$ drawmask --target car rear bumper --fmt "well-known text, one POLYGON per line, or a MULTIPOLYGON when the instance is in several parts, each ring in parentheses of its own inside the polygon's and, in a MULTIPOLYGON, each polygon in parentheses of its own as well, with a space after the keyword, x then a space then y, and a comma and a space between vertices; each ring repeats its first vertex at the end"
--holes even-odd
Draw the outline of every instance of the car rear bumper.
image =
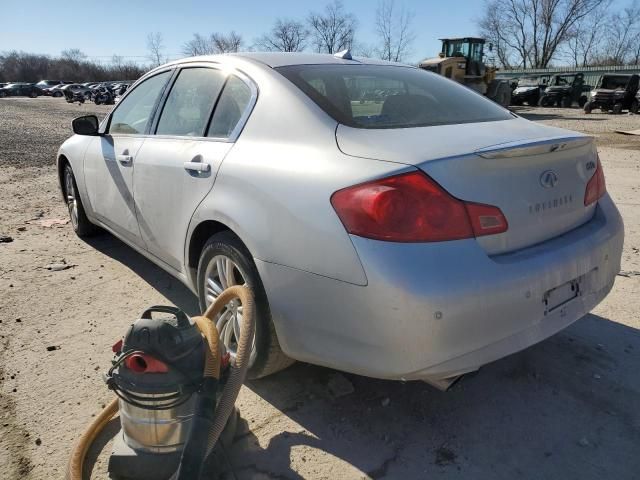
MULTIPOLYGON (((476 369, 489 362, 523 349, 552 335, 586 314, 600 302, 611 289, 619 269, 624 233, 622 219, 609 196, 605 194, 589 222, 559 237, 513 253, 489 257, 474 239, 430 244, 400 244, 352 237, 367 275, 368 285, 358 286, 276 264, 255 260, 268 293, 275 326, 283 350, 293 358, 373 377, 393 379, 420 379, 436 383, 476 369), (550 311, 544 302, 545 293, 575 280, 579 283, 579 295, 550 311)), ((319 256, 323 252, 308 252, 319 256)))

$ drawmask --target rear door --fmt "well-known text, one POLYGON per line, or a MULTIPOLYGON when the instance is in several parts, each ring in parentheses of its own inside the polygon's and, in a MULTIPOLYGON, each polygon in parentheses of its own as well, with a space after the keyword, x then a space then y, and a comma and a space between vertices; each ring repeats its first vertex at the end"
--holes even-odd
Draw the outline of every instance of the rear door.
POLYGON ((141 234, 149 252, 176 270, 181 271, 184 257, 184 245, 188 225, 196 208, 213 186, 217 172, 224 158, 233 145, 256 97, 257 90, 251 81, 240 74, 219 69, 215 64, 185 66, 178 73, 169 91, 153 128, 154 134, 146 140, 136 159, 134 196, 141 234))
POLYGON ((129 242, 144 248, 138 224, 133 192, 133 177, 138 153, 147 136, 158 101, 173 72, 168 70, 150 77, 135 87, 127 97, 120 102, 111 115, 105 135, 95 138, 87 150, 84 168, 87 187, 92 208, 96 217, 129 242))

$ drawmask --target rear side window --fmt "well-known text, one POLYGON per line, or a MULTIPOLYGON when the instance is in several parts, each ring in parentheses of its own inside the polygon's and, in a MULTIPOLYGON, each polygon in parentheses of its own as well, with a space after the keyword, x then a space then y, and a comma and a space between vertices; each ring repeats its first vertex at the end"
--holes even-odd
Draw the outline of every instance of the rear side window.
POLYGON ((251 100, 251 90, 247 84, 234 75, 230 75, 216 106, 210 126, 206 136, 210 137, 221 138, 226 138, 230 137, 241 119, 243 114, 248 107, 251 100))
POLYGON ((465 87, 448 80, 436 74, 415 68, 377 65, 294 65, 276 69, 305 93, 327 113, 340 123, 357 128, 401 128, 507 120, 513 118, 507 110, 465 87))
POLYGON ((208 68, 189 68, 181 71, 170 92, 161 114, 156 131, 157 135, 203 136, 214 105, 224 84, 226 75, 219 70, 208 68))
POLYGON ((155 104, 172 72, 168 71, 154 76, 146 80, 140 84, 118 104, 112 115, 109 130, 109 134, 144 134, 152 114, 155 104))

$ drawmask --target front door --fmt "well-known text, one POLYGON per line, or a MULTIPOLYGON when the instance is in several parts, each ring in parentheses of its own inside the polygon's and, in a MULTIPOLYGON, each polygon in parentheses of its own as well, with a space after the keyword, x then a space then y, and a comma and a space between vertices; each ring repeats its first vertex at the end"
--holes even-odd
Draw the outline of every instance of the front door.
POLYGON ((144 142, 158 101, 172 73, 170 69, 149 78, 138 85, 118 105, 112 113, 104 136, 96 137, 87 150, 84 169, 91 205, 96 217, 129 242, 144 247, 137 221, 137 211, 134 199, 133 177, 136 166, 136 158, 144 142))
POLYGON ((190 220, 197 207, 213 186, 217 172, 225 156, 231 148, 237 134, 237 127, 252 98, 252 91, 249 83, 226 71, 222 71, 212 66, 193 66, 180 70, 168 95, 152 135, 147 138, 137 158, 134 179, 135 183, 134 196, 142 237, 149 252, 178 271, 182 270, 186 234, 190 220))

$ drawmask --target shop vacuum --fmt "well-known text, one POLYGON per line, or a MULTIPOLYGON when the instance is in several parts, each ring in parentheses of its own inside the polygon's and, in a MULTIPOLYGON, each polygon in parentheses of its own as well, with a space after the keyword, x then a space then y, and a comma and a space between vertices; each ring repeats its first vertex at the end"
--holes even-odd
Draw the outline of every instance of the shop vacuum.
POLYGON ((91 444, 114 415, 119 411, 121 430, 115 438, 109 465, 110 478, 128 480, 199 480, 204 464, 222 437, 232 437, 237 415, 234 405, 241 386, 245 380, 255 327, 253 296, 246 286, 234 286, 225 290, 202 316, 190 318, 176 307, 158 306, 149 308, 130 327, 125 336, 113 346, 115 356, 112 366, 105 375, 106 384, 117 396, 93 421, 75 445, 67 467, 67 480, 82 480, 84 459, 91 444), (235 358, 225 353, 214 322, 220 313, 239 304, 243 306, 243 320, 235 358))

